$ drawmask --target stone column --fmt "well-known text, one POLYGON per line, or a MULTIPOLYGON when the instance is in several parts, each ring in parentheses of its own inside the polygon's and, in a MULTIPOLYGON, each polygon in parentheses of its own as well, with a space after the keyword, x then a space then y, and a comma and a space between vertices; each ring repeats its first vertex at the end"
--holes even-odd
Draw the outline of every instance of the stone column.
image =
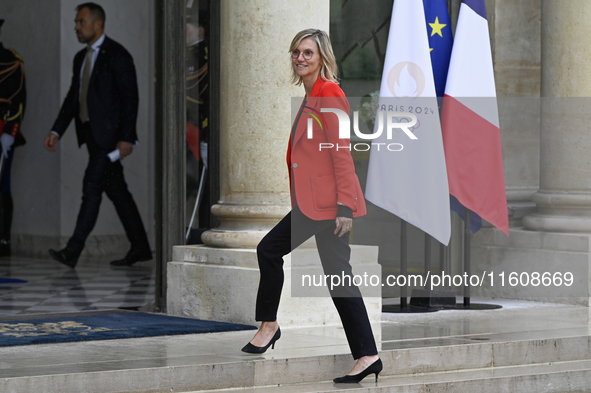
POLYGON ((540 190, 531 197, 538 207, 538 212, 524 218, 523 222, 526 228, 536 230, 558 232, 591 232, 591 138, 589 138, 589 128, 591 121, 591 99, 584 97, 591 97, 591 74, 586 66, 591 60, 591 22, 591 2, 578 1, 542 0, 542 60, 541 93, 542 97, 541 116, 540 190))
MULTIPOLYGON (((591 28, 591 3, 580 1, 541 0, 541 51, 540 160, 540 187, 531 200, 537 204, 538 211, 523 218, 523 226, 513 224, 508 238, 497 230, 484 228, 472 238, 472 274, 491 274, 496 280, 489 279, 473 291, 473 296, 518 299, 591 306, 591 145, 588 129, 591 117, 591 76, 585 66, 591 59, 589 47, 591 28), (498 283, 499 275, 511 275, 527 278, 545 274, 554 278, 573 277, 572 285, 562 285, 560 280, 536 285, 498 283)), ((532 12, 521 12, 527 4, 523 2, 505 3, 515 15, 531 15, 529 19, 521 22, 524 28, 535 29, 535 0, 528 1, 532 12)), ((537 123, 538 116, 523 115, 521 119, 516 115, 508 126, 520 132, 531 127, 528 123, 537 123)), ((524 79, 517 73, 505 74, 501 86, 524 86, 524 79)), ((497 31, 507 31, 505 23, 513 24, 514 17, 499 18, 497 31)), ((514 159, 509 170, 520 171, 514 159)), ((537 38, 527 41, 535 44, 537 38)), ((533 34, 526 34, 519 37, 527 37, 533 34)), ((533 138, 533 133, 527 132, 533 138)))
MULTIPOLYGON (((518 299, 591 306, 591 148, 588 128, 591 118, 591 77, 586 66, 591 59, 590 41, 591 25, 591 2, 579 1, 542 0, 541 25, 540 182, 540 189, 531 197, 539 212, 523 217, 523 227, 512 226, 508 237, 495 230, 483 229, 474 236, 472 244, 472 274, 517 275, 521 277, 533 277, 537 274, 555 277, 573 277, 572 285, 562 285, 560 281, 538 285, 500 285, 490 280, 473 291, 475 296, 518 299)), ((516 77, 514 83, 521 83, 516 77)))
POLYGON ((270 0, 221 0, 221 101, 220 200, 211 210, 221 220, 221 226, 205 233, 202 238, 207 245, 220 247, 254 248, 262 238, 290 209, 288 173, 285 158, 291 124, 291 97, 304 97, 303 87, 295 87, 290 83, 291 61, 288 52, 291 41, 296 33, 306 28, 313 27, 329 31, 329 0, 319 2, 310 0, 293 2, 270 0))
POLYGON ((541 0, 522 0, 517 2, 510 0, 494 0, 491 8, 487 7, 494 60, 495 79, 498 102, 507 201, 508 205, 509 223, 511 227, 522 227, 522 217, 536 212, 536 205, 531 200, 531 196, 539 190, 540 134, 540 123, 541 39, 541 0), (515 37, 528 37, 517 41, 515 37))

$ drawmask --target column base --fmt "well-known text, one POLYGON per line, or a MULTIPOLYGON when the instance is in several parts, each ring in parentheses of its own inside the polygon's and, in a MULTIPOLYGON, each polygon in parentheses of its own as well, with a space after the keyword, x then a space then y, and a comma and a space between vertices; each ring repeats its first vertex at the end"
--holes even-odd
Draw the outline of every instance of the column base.
POLYGON ((537 213, 523 217, 523 224, 526 228, 538 231, 557 232, 591 232, 591 217, 583 217, 561 216, 545 215, 537 213))
POLYGON ((472 237, 471 260, 471 274, 485 279, 483 284, 471 288, 471 296, 536 301, 587 306, 591 305, 590 273, 591 269, 591 233, 564 233, 531 231, 524 228, 510 228, 509 238, 494 228, 483 228, 472 237), (572 277, 572 284, 568 285, 568 277, 572 277))
POLYGON ((205 244, 213 247, 232 248, 255 248, 262 239, 290 210, 289 205, 269 205, 239 204, 224 202, 212 206, 211 212, 221 221, 220 227, 204 232, 202 236, 202 240, 205 244))
MULTIPOLYGON (((249 324, 258 324, 255 320, 255 304, 260 274, 255 249, 220 249, 204 246, 174 246, 173 261, 168 263, 167 268, 168 287, 167 294, 167 313, 172 315, 227 322, 249 324)), ((317 287, 305 297, 296 297, 302 294, 292 286, 292 277, 301 277, 302 272, 312 275, 322 274, 322 269, 315 249, 298 250, 297 266, 293 268, 291 254, 284 257, 285 280, 278 315, 278 321, 282 327, 336 325, 342 323, 326 287, 317 287), (301 263, 305 258, 306 264, 301 263)), ((355 274, 367 274, 381 276, 381 266, 377 263, 378 247, 372 246, 351 246, 351 262, 355 274)), ((381 322, 381 287, 361 287, 370 322, 381 322)))
POLYGON ((591 233, 591 194, 585 193, 562 193, 541 191, 532 195, 532 201, 536 203, 538 207, 538 212, 524 217, 523 224, 525 228, 538 231, 555 232, 587 232, 591 233))

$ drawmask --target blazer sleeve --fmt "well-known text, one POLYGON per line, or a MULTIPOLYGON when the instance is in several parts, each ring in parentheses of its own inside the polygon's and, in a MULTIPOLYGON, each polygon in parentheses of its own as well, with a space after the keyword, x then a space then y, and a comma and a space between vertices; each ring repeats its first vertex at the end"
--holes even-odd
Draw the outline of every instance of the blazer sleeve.
POLYGON ((119 95, 122 106, 119 129, 119 140, 131 143, 135 143, 137 138, 136 129, 136 123, 138 111, 139 99, 136 71, 132 57, 127 50, 123 50, 114 58, 113 67, 116 73, 115 82, 115 93, 119 95))
POLYGON ((70 123, 75 116, 78 108, 78 96, 80 72, 79 68, 77 66, 79 53, 75 59, 73 69, 73 74, 70 88, 66 97, 64 100, 57 118, 51 130, 58 133, 60 137, 64 134, 70 123))
MULTIPOLYGON (((357 205, 358 197, 356 189, 357 177, 355 170, 354 162, 351 155, 351 148, 350 139, 339 139, 339 125, 337 115, 332 113, 323 113, 325 119, 327 124, 327 129, 326 133, 328 142, 333 144, 334 148, 329 149, 331 155, 334 168, 337 192, 337 202, 349 208, 353 211, 357 211, 357 205)), ((322 108, 334 108, 342 110, 348 115, 349 113, 349 104, 343 92, 337 84, 328 82, 323 85, 320 93, 322 108)), ((345 209, 340 209, 343 214, 345 209)))

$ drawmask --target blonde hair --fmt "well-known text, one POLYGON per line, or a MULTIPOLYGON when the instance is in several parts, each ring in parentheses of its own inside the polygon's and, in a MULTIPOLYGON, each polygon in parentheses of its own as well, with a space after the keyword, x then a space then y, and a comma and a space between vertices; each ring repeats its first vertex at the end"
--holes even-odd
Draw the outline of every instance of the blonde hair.
MULTIPOLYGON (((332 47, 329 35, 324 31, 316 29, 305 29, 296 34, 291 43, 289 51, 290 53, 297 49, 303 39, 309 38, 313 39, 318 45, 322 63, 320 73, 323 80, 338 83, 337 77, 338 75, 338 68, 332 47)), ((302 84, 303 80, 301 76, 297 75, 292 66, 292 73, 291 82, 298 86, 302 84)))

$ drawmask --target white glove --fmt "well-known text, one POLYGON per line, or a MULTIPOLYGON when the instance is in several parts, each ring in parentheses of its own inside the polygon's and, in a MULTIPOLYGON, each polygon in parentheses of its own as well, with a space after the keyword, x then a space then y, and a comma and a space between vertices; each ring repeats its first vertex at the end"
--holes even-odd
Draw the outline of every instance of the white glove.
POLYGON ((207 169, 208 163, 208 143, 206 142, 200 142, 200 152, 201 158, 203 162, 205 168, 207 169))
POLYGON ((14 137, 8 134, 4 133, 0 136, 0 144, 2 145, 2 149, 3 153, 7 158, 8 156, 8 152, 13 144, 14 144, 14 137))

